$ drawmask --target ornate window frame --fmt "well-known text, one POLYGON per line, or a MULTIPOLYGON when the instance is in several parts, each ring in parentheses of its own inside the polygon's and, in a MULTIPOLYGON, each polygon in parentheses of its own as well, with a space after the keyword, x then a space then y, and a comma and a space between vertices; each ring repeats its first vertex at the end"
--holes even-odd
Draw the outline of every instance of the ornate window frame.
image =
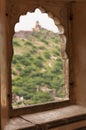
MULTIPOLYGON (((7 3, 5 15, 6 22, 5 39, 5 43, 3 47, 3 50, 6 51, 4 55, 5 55, 4 62, 5 60, 5 68, 3 68, 2 71, 4 70, 5 78, 3 78, 3 73, 2 76, 2 80, 6 81, 5 82, 4 86, 5 88, 5 90, 0 90, 4 92, 5 97, 4 98, 2 94, 2 98, 1 102, 5 101, 7 103, 5 104, 8 109, 6 110, 8 114, 9 117, 20 116, 18 115, 32 113, 37 112, 44 111, 57 108, 68 106, 68 105, 73 104, 73 101, 71 97, 71 91, 70 86, 72 86, 73 85, 72 80, 72 76, 70 72, 72 70, 71 49, 71 43, 72 45, 71 36, 71 17, 70 8, 70 4, 65 2, 58 2, 58 5, 55 5, 55 3, 51 3, 51 2, 46 4, 44 1, 43 4, 41 0, 41 2, 31 1, 26 0, 28 1, 17 2, 16 4, 15 0, 9 0, 9 2, 7 3), (63 25, 65 32, 63 30, 61 32, 62 42, 64 45, 62 50, 63 60, 66 62, 68 62, 68 60, 69 57, 69 75, 65 75, 69 77, 69 100, 60 102, 47 103, 42 105, 38 105, 26 107, 25 108, 15 109, 12 108, 12 91, 11 74, 11 64, 13 53, 12 39, 13 37, 14 31, 14 27, 15 25, 18 21, 20 15, 27 14, 25 13, 29 11, 32 12, 37 8, 38 8, 42 11, 48 13, 48 15, 54 19, 55 23, 60 29, 62 25, 63 25), (67 38, 67 43, 66 41, 64 37, 66 36, 67 38), (61 25, 59 21, 59 19, 61 21, 61 25), (67 59, 67 55, 69 56, 68 57, 67 59), (64 36, 63 33, 63 31, 64 32, 64 36), (53 9, 54 7, 54 11, 53 9), (63 41, 65 40, 65 42, 63 41), (66 56, 66 52, 67 54, 66 56), (51 7, 53 8, 50 8, 51 7), (8 50, 10 51, 7 51, 8 50)), ((68 67, 68 64, 68 63, 66 64, 67 66, 64 68, 68 67)))

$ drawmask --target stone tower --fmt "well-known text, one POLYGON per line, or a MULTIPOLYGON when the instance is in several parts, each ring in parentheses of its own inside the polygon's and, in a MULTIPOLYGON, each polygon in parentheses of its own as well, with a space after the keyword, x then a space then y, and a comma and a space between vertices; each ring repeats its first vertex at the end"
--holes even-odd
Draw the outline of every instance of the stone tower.
POLYGON ((33 27, 33 31, 40 32, 41 26, 39 23, 39 21, 36 21, 36 24, 34 29, 33 27))

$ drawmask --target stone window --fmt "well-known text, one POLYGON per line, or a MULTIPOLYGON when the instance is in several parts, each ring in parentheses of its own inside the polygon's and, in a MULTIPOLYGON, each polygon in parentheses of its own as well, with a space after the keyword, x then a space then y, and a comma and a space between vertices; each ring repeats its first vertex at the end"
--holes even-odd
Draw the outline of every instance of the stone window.
POLYGON ((20 22, 15 25, 15 30, 17 30, 14 35, 13 38, 13 52, 14 52, 12 60, 12 67, 11 65, 12 71, 12 102, 13 108, 24 107, 32 105, 49 103, 56 102, 61 102, 69 99, 69 94, 68 86, 69 80, 69 60, 66 53, 66 44, 67 40, 65 35, 64 34, 65 31, 63 26, 61 24, 58 19, 54 18, 55 17, 50 18, 46 12, 42 13, 41 10, 37 9, 36 8, 35 12, 29 13, 28 12, 26 16, 30 18, 26 18, 25 15, 20 17, 20 22), (32 21, 34 25, 31 30, 30 26, 28 25, 32 26, 32 21), (26 29, 26 31, 21 29, 22 28, 26 29), (26 24, 24 20, 24 18, 26 20, 26 24), (59 24, 55 25, 55 22, 59 24), (20 23, 22 27, 20 29, 20 23), (28 27, 26 28, 25 26, 24 28, 24 25, 28 27), (42 26, 47 25, 44 27, 42 26), (49 26, 50 23, 50 28, 49 26))
MULTIPOLYGON (((4 27, 6 27, 2 32, 4 32, 2 41, 3 43, 1 49, 2 49, 1 54, 2 56, 4 51, 5 52, 3 58, 1 58, 3 65, 1 71, 1 76, 2 80, 1 85, 3 84, 4 90, 2 87, 1 92, 5 94, 0 95, 2 96, 1 101, 2 103, 4 108, 6 108, 6 111, 4 112, 8 113, 9 116, 17 116, 23 114, 38 112, 56 108, 66 106, 70 104, 70 88, 69 83, 70 81, 72 85, 72 77, 70 72, 72 68, 70 65, 71 65, 71 25, 69 17, 70 15, 69 6, 66 4, 62 3, 58 3, 58 9, 56 4, 55 3, 51 4, 51 2, 48 4, 44 4, 47 6, 43 7, 41 6, 43 5, 38 5, 41 3, 36 3, 36 6, 34 2, 26 1, 21 2, 17 3, 15 1, 11 1, 11 0, 7 3, 6 9, 7 9, 5 13, 6 23, 4 27), (39 8, 42 14, 45 13, 47 13, 49 17, 53 19, 55 24, 58 28, 59 32, 60 46, 60 52, 63 69, 62 70, 64 75, 63 76, 64 83, 63 83, 64 99, 66 100, 60 100, 59 102, 55 101, 47 102, 41 104, 31 105, 25 107, 17 108, 12 108, 12 96, 13 98, 12 91, 12 87, 13 83, 12 78, 12 73, 15 73, 13 69, 12 68, 12 63, 13 59, 15 56, 15 50, 13 45, 15 41, 13 41, 13 35, 15 38, 15 34, 16 35, 14 30, 15 24, 19 22, 19 19, 21 15, 25 15, 28 11, 31 13, 35 11, 36 8, 39 8), (50 8, 51 6, 52 5, 52 8, 50 8), (9 109, 9 114, 8 112, 9 109), (14 50, 14 54, 13 52, 14 50)), ((58 57, 52 56, 46 53, 45 56, 50 58, 52 61, 56 59, 58 57)), ((37 21, 35 30, 39 33, 40 29, 39 22, 37 21)), ((18 66, 17 67, 18 69, 22 69, 18 66)), ((16 74, 20 73, 17 70, 16 74)), ((37 92, 39 88, 40 87, 37 87, 37 92)), ((18 46, 17 42, 16 44, 15 42, 16 46, 18 46)), ((23 97, 21 97, 21 100, 23 100, 23 97)), ((40 50, 43 49, 41 46, 40 50)), ((48 87, 45 89, 49 90, 48 87)), ((48 65, 51 67, 51 64, 48 65)), ((18 100, 20 100, 18 96, 18 100)), ((48 44, 47 41, 46 44, 48 44)), ((26 39, 21 39, 24 40, 26 39)), ((15 98, 15 93, 14 96, 15 98)))

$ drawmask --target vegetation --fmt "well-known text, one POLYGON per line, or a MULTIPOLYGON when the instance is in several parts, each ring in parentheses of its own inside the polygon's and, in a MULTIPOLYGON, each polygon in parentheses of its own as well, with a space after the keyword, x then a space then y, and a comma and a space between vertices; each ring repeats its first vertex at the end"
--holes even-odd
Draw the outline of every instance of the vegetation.
POLYGON ((14 37, 13 39, 14 55, 12 61, 12 88, 13 94, 15 94, 16 96, 23 97, 23 100, 21 101, 15 101, 15 99, 13 99, 13 107, 24 106, 34 104, 43 103, 51 101, 55 101, 55 98, 58 97, 63 97, 63 86, 64 82, 63 71, 63 63, 60 52, 60 39, 58 35, 50 31, 48 31, 45 29, 41 29, 40 32, 33 32, 29 34, 29 32, 27 37, 25 37, 25 40, 19 37, 14 37))

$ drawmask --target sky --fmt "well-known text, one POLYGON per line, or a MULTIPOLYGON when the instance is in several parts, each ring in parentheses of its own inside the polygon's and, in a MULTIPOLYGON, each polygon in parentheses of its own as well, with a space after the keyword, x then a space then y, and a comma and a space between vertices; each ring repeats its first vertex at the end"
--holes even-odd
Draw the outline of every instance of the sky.
POLYGON ((15 30, 14 28, 15 32, 17 32, 22 30, 27 31, 31 31, 33 27, 34 29, 35 26, 36 21, 39 21, 39 23, 41 26, 42 27, 48 30, 52 31, 56 33, 58 32, 58 29, 54 22, 55 21, 51 18, 47 16, 49 15, 47 13, 43 13, 38 9, 35 10, 35 11, 31 13, 29 12, 28 11, 26 15, 21 15, 19 19, 19 21, 15 26, 15 30))

